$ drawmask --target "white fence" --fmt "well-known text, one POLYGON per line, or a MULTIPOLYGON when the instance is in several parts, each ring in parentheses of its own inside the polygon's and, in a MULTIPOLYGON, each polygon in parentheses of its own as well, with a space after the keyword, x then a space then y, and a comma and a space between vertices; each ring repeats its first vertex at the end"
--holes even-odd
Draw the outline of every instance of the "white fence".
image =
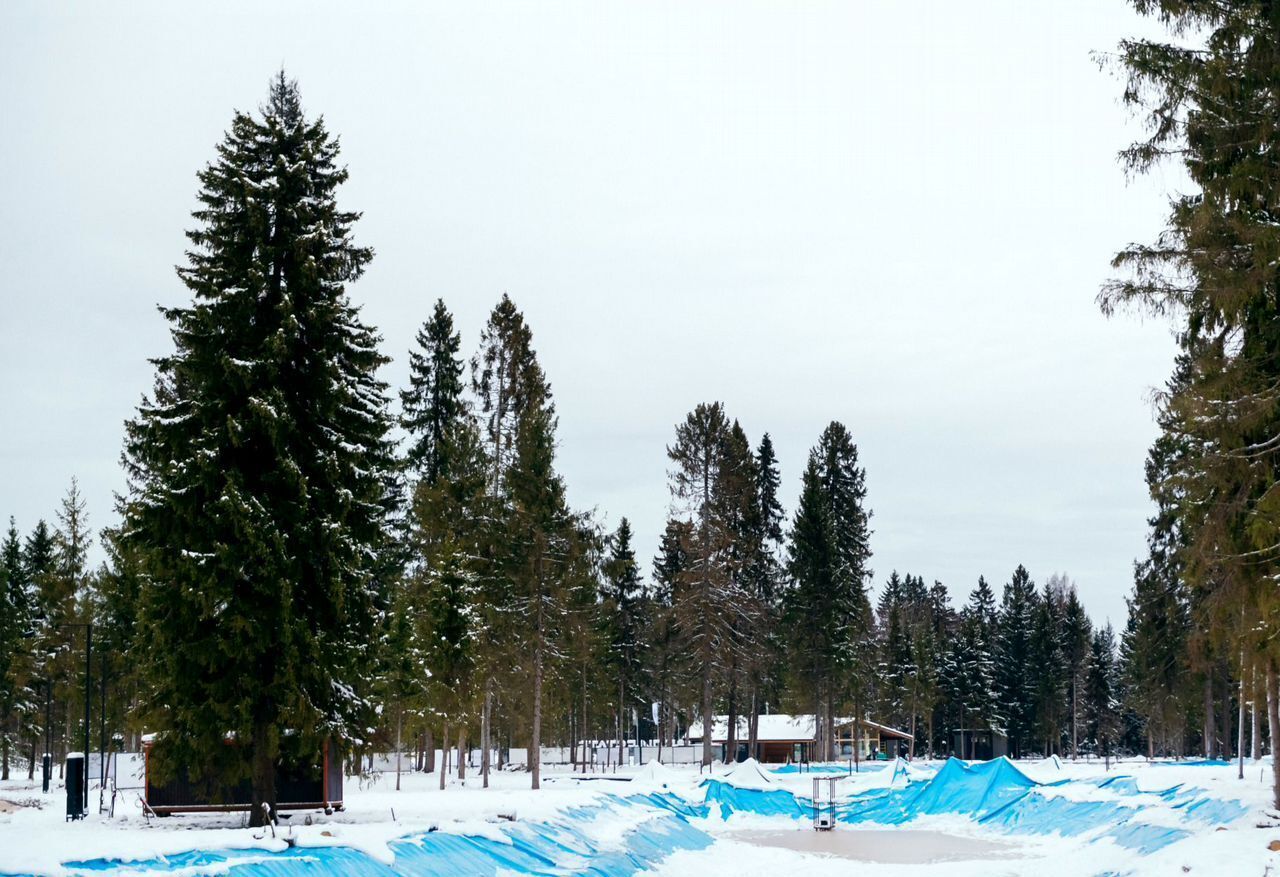
MULTIPOLYGON (((647 744, 637 747, 634 743, 623 745, 620 762, 617 742, 603 741, 586 747, 585 766, 587 771, 610 771, 620 766, 632 766, 657 760, 665 764, 691 765, 700 763, 702 752, 701 745, 656 746, 647 744)), ((540 763, 545 766, 576 766, 582 770, 584 757, 583 748, 580 744, 574 751, 567 747, 543 747, 540 751, 540 763)), ((395 773, 397 762, 395 753, 380 753, 365 757, 362 768, 366 773, 395 773)), ((501 760, 496 749, 491 753, 491 765, 495 770, 501 762, 504 767, 523 768, 527 766, 529 752, 523 748, 512 748, 505 751, 501 760)), ((400 769, 404 772, 412 771, 417 765, 417 751, 410 750, 400 753, 400 769)), ((468 770, 478 769, 481 762, 482 749, 470 749, 467 754, 468 770)), ((435 749, 435 763, 438 767, 442 762, 443 752, 435 749)), ((450 752, 450 769, 455 770, 456 749, 450 752)))

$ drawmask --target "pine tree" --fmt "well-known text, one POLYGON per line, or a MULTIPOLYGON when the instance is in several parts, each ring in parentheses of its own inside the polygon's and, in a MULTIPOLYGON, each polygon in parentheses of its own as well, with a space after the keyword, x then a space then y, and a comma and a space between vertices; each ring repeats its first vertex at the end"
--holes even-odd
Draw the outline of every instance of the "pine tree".
MULTIPOLYGON (((1213 648, 1260 653, 1273 682, 1280 662, 1276 633, 1280 630, 1280 604, 1274 584, 1280 569, 1280 546, 1274 536, 1280 526, 1280 442, 1280 322, 1274 318, 1280 280, 1274 267, 1280 232, 1274 193, 1280 183, 1280 155, 1274 144, 1275 95, 1280 81, 1280 8, 1273 2, 1190 2, 1186 0, 1132 0, 1137 12, 1157 19, 1169 32, 1168 38, 1123 41, 1117 61, 1126 75, 1125 102, 1145 115, 1147 135, 1123 153, 1130 172, 1145 173, 1168 158, 1180 162, 1193 184, 1172 200, 1167 226, 1154 245, 1133 245, 1116 256, 1115 265, 1128 273, 1103 289, 1102 302, 1105 312, 1130 303, 1178 318, 1180 346, 1191 366, 1164 406, 1170 431, 1190 449, 1168 479, 1185 539, 1183 581, 1192 591, 1199 670, 1204 676, 1207 714, 1212 706, 1211 680, 1218 672, 1213 648), (1243 616, 1247 633, 1245 642, 1233 641, 1243 616)), ((1274 798, 1280 806, 1280 759, 1275 761, 1274 798)), ((1213 730, 1206 714, 1206 744, 1211 745, 1213 730)))
POLYGON ((1032 725, 1037 739, 1044 743, 1044 754, 1047 758, 1060 748, 1062 721, 1066 706, 1065 659, 1062 642, 1062 606, 1060 595, 1053 591, 1052 580, 1044 586, 1043 594, 1032 609, 1032 625, 1029 646, 1030 661, 1024 669, 1031 682, 1030 688, 1032 725))
POLYGON ((678 634, 699 674, 698 700, 703 724, 703 765, 711 764, 711 731, 714 719, 714 684, 729 668, 728 654, 733 640, 727 597, 732 586, 729 553, 732 537, 724 516, 724 504, 720 501, 721 472, 729 427, 721 403, 699 404, 676 429, 676 441, 666 449, 675 468, 669 473, 672 499, 683 511, 689 526, 681 531, 687 542, 681 547, 686 560, 681 580, 674 594, 674 614, 678 634))
MULTIPOLYGON (((140 689, 139 665, 141 652, 137 639, 139 604, 143 574, 140 559, 118 529, 108 528, 102 531, 102 543, 107 555, 107 561, 94 577, 94 584, 92 588, 95 647, 100 672, 106 676, 108 726, 123 734, 136 731, 136 726, 129 720, 138 708, 140 689)), ((133 751, 140 743, 136 734, 126 746, 126 751, 133 751)))
POLYGON ((802 480, 802 489, 792 529, 789 569, 794 585, 787 593, 784 619, 791 636, 792 664, 798 685, 814 712, 819 758, 829 757, 834 743, 833 727, 836 710, 851 702, 856 723, 855 738, 860 739, 863 714, 870 704, 874 666, 873 621, 867 586, 870 576, 870 511, 866 507, 865 470, 858 465, 858 450, 844 425, 834 422, 827 427, 810 454, 802 480))
MULTIPOLYGON (((71 601, 65 591, 65 579, 57 574, 57 546, 53 532, 41 518, 24 541, 22 552, 23 575, 32 596, 32 611, 34 634, 34 670, 42 677, 41 682, 51 690, 52 707, 45 712, 54 715, 67 715, 71 660, 70 656, 72 632, 64 626, 72 620, 71 601)), ((55 733, 54 728, 66 728, 60 721, 47 729, 44 722, 38 722, 40 729, 46 732, 55 749, 65 751, 66 737, 55 733)))
POLYGON ((904 608, 904 585, 896 570, 891 573, 880 595, 877 610, 880 632, 880 654, 878 671, 880 686, 880 709, 884 720, 901 727, 908 711, 906 700, 907 679, 911 672, 910 636, 904 608))
MULTIPOLYGON (((540 752, 542 737, 544 687, 559 657, 560 629, 573 596, 568 593, 574 567, 584 551, 580 521, 567 508, 563 482, 554 467, 556 418, 549 397, 535 394, 524 399, 520 412, 511 465, 501 480, 508 490, 509 504, 501 528, 507 543, 504 567, 513 586, 515 615, 518 619, 516 644, 529 659, 525 686, 531 697, 529 761, 532 789, 541 788, 540 752)), ((536 377, 529 387, 546 387, 535 361, 536 377)))
POLYGON ((401 427, 410 435, 406 461, 411 470, 431 485, 449 475, 450 448, 457 425, 466 415, 466 405, 462 396, 464 363, 460 355, 461 335, 454 330, 453 319, 442 300, 438 298, 431 317, 416 334, 417 349, 409 352, 410 369, 409 388, 400 392, 402 406, 401 427))
POLYGON ((637 696, 642 681, 641 674, 646 658, 643 639, 644 615, 644 590, 632 545, 632 533, 629 521, 624 516, 610 541, 609 554, 604 564, 600 611, 605 619, 607 643, 607 665, 613 672, 617 687, 618 711, 619 764, 621 763, 627 718, 638 703, 637 696))
POLYGON ((996 644, 997 688, 1000 694, 1000 710, 1006 720, 1011 752, 1018 758, 1023 755, 1035 732, 1035 694, 1032 675, 1027 670, 1033 666, 1032 637, 1038 602, 1036 589, 1026 569, 1020 564, 1004 590, 997 628, 996 644))
POLYGON ((754 755, 758 744, 759 716, 763 705, 771 701, 778 702, 784 678, 781 670, 785 645, 781 632, 781 599, 785 582, 785 572, 782 565, 784 513, 778 498, 780 474, 770 435, 764 433, 755 455, 755 508, 750 517, 752 528, 745 534, 751 558, 746 587, 754 615, 751 642, 747 650, 747 674, 749 689, 748 752, 754 755))
POLYGON ((387 603, 378 550, 387 539, 392 464, 385 388, 375 372, 386 361, 344 288, 360 276, 373 253, 350 240, 358 214, 339 210, 334 195, 348 173, 336 163, 339 145, 320 120, 305 117, 297 87, 280 73, 257 117, 238 111, 212 162, 198 175, 201 185, 186 265, 178 273, 194 297, 190 306, 166 308, 175 350, 156 360, 156 386, 127 427, 126 458, 131 485, 124 531, 147 569, 142 595, 148 724, 161 733, 156 752, 170 764, 203 764, 224 779, 252 780, 251 824, 260 825, 276 801, 276 762, 286 746, 314 749, 321 738, 337 735, 359 744, 367 717, 375 615, 387 603), (224 745, 231 732, 240 745, 224 745))
POLYGON ((651 608, 645 638, 650 656, 649 668, 658 702, 658 727, 659 749, 665 739, 674 743, 676 732, 675 696, 683 689, 688 673, 687 656, 680 643, 678 623, 675 616, 675 606, 684 602, 677 599, 682 583, 688 580, 686 574, 689 561, 684 549, 691 544, 690 523, 672 518, 666 525, 654 560, 648 604, 651 608))
POLYGON ((1062 586, 1065 596, 1062 621, 1062 647, 1067 677, 1072 759, 1078 757, 1082 694, 1088 673, 1093 636, 1092 625, 1078 596, 1074 583, 1064 580, 1062 586))
POLYGON ((19 535, 11 516, 8 530, 0 547, 0 779, 9 780, 11 751, 18 744, 35 707, 35 695, 32 689, 35 669, 33 647, 34 624, 32 614, 33 598, 22 561, 19 535))
MULTIPOLYGON (((984 577, 980 577, 961 614, 958 631, 947 652, 946 689, 957 730, 965 731, 979 729, 1003 730, 1004 724, 1000 694, 997 685, 997 645, 999 625, 993 592, 984 577)), ((972 735, 962 735, 960 752, 954 753, 963 758, 971 757, 972 735)))
POLYGON ((1090 647, 1090 655, 1084 682, 1083 711, 1090 748, 1101 753, 1108 762, 1113 752, 1120 730, 1120 719, 1118 699, 1119 687, 1119 674, 1116 659, 1116 645, 1113 631, 1109 623, 1093 634, 1090 647))
MULTIPOLYGON (((727 696, 727 735, 725 758, 727 763, 736 760, 738 752, 738 729, 745 693, 750 727, 755 721, 750 704, 755 700, 755 683, 758 675, 755 657, 764 638, 762 598, 768 586, 762 579, 765 574, 765 547, 762 510, 758 492, 760 476, 756 460, 741 424, 735 419, 726 434, 716 492, 719 517, 724 521, 728 537, 728 586, 722 611, 729 615, 729 634, 724 657, 725 670, 723 682, 727 696)), ((754 743, 749 731, 748 742, 754 743)))
POLYGON ((491 314, 482 333, 480 350, 471 363, 471 383, 473 393, 478 400, 491 472, 491 491, 497 495, 506 489, 501 480, 514 465, 517 437, 526 413, 540 405, 548 406, 548 414, 554 414, 550 390, 532 347, 532 335, 522 314, 505 293, 491 314))
MULTIPOLYGON (((1161 414, 1162 431, 1149 450, 1144 468, 1148 489, 1157 509, 1148 522, 1148 556, 1134 567, 1134 586, 1128 601, 1128 618, 1121 639, 1119 664, 1125 692, 1125 703, 1140 721, 1148 757, 1169 752, 1181 754, 1191 682, 1190 653, 1191 628, 1190 599, 1184 581, 1186 540, 1178 507, 1179 491, 1172 476, 1189 453, 1186 441, 1175 432, 1171 420, 1161 414)), ((1172 394, 1185 379, 1190 361, 1183 357, 1168 388, 1172 394)))

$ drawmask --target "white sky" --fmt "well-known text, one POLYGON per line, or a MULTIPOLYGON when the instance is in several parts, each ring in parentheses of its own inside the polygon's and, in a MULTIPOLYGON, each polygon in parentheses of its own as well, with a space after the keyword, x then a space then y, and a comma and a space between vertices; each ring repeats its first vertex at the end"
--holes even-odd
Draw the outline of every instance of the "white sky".
POLYGON ((109 523, 124 421, 152 380, 146 357, 168 351, 167 326, 153 306, 188 300, 176 276, 201 168, 237 109, 256 107, 280 65, 299 80, 305 105, 340 135, 351 176, 339 203, 366 212, 356 237, 378 251, 368 275, 350 290, 395 360, 385 377, 401 386, 414 330, 443 295, 472 351, 486 314, 504 290, 525 310, 561 412, 560 463, 575 505, 596 508, 609 527, 630 516, 646 571, 668 508, 665 449, 677 421, 698 402, 721 399, 753 439, 771 431, 781 456, 786 510, 792 511, 806 451, 832 418, 850 427, 868 471, 877 586, 893 568, 944 580, 960 603, 981 573, 999 587, 1021 561, 1041 584, 1054 570, 1069 572, 1094 616, 1122 624, 1133 559, 1142 553, 1148 511, 1141 462, 1154 432, 1148 394, 1170 371, 1174 344, 1165 323, 1100 316, 1094 301, 1114 250, 1158 230, 1177 171, 1127 185, 1114 154, 1139 132, 1119 103, 1120 83, 1089 60, 1125 36, 1152 31, 1119 0, 981 2, 371 4, 361 8, 294 3, 10 3, 0 5, 0 508, 24 530, 53 512, 72 475, 80 477, 95 528, 109 523))

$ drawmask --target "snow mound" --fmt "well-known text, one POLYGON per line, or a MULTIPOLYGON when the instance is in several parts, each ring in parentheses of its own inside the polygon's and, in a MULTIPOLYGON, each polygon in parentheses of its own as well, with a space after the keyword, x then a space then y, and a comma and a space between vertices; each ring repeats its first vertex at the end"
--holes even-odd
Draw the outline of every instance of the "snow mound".
POLYGON ((631 782, 634 787, 642 787, 654 789, 666 790, 678 784, 682 784, 684 779, 681 775, 655 760, 651 760, 642 766, 631 778, 631 782))
POLYGON ((720 781, 736 788, 763 790, 772 790, 780 788, 778 782, 753 758, 749 758, 737 764, 720 778, 720 781))

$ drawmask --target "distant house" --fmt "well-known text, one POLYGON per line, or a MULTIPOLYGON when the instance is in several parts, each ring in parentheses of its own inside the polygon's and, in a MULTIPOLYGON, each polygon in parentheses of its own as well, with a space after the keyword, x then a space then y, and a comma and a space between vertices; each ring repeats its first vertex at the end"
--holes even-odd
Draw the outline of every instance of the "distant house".
MULTIPOLYGON (((737 750, 736 761, 751 756, 762 762, 774 763, 805 762, 811 760, 816 742, 813 715, 768 714, 759 716, 756 750, 748 753, 748 718, 739 716, 736 740, 737 750)), ((890 757, 906 753, 912 738, 911 734, 868 720, 860 722, 861 732, 857 758, 864 759, 883 753, 890 757)), ((836 721, 837 751, 841 758, 854 758, 855 720, 839 717, 836 721)), ((728 716, 721 715, 714 718, 710 739, 719 759, 723 759, 728 741, 728 716)), ((703 737, 702 722, 694 722, 688 729, 688 742, 701 744, 703 737)))
POLYGON ((1002 731, 986 728, 978 729, 958 729, 953 732, 953 753, 956 757, 966 760, 988 760, 1008 755, 1008 743, 1006 734, 1002 731))

